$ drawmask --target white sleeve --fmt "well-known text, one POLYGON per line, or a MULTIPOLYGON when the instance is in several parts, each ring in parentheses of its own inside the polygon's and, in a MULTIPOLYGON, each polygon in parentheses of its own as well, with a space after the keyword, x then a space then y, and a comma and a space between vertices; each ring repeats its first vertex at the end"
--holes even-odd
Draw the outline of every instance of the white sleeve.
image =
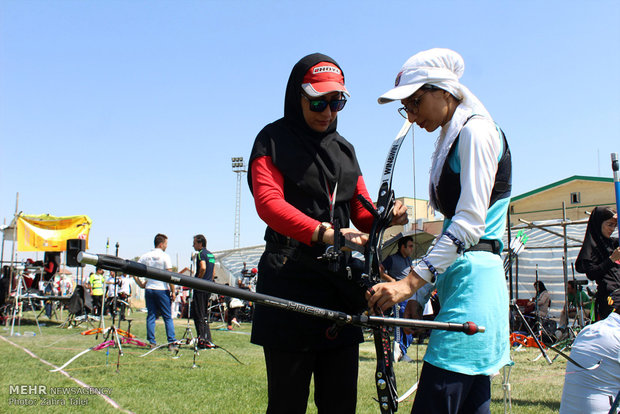
MULTIPOLYGON (((460 162, 460 176, 461 192, 455 213, 449 226, 446 230, 464 244, 464 248, 468 248, 478 243, 479 239, 484 235, 486 216, 498 166, 498 160, 501 152, 502 144, 496 128, 491 122, 485 119, 473 119, 460 131, 458 154, 460 162)), ((414 269, 418 275, 428 282, 433 284, 435 274, 442 274, 459 256, 455 243, 448 236, 443 235, 420 263, 414 269), (428 264, 432 265, 435 272, 430 271, 428 264)))
POLYGON ((171 269, 172 269, 172 265, 170 257, 168 254, 164 254, 164 270, 171 269))

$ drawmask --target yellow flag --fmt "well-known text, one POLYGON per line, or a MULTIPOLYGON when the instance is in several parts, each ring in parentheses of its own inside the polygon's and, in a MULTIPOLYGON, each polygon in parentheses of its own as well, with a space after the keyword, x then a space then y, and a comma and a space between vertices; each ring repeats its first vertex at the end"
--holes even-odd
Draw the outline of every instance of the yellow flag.
POLYGON ((88 248, 88 241, 89 233, 92 222, 87 215, 57 217, 46 214, 44 215, 19 215, 17 222, 17 229, 18 251, 66 251, 66 241, 70 239, 82 239, 86 240, 86 248, 88 248))

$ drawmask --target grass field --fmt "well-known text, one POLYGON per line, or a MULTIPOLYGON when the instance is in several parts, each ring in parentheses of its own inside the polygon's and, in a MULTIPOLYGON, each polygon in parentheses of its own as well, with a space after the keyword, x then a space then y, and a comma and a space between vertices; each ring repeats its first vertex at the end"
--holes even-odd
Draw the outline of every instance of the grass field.
MULTIPOLYGON (((79 352, 102 342, 101 337, 79 335, 86 328, 85 324, 73 329, 58 328, 58 324, 44 318, 41 335, 35 325, 23 323, 19 330, 20 336, 9 336, 9 327, 0 326, 0 346, 2 374, 0 381, 0 413, 38 412, 53 413, 111 412, 159 413, 264 413, 266 408, 266 382, 262 349, 249 342, 250 324, 244 324, 234 331, 218 330, 219 322, 211 325, 215 343, 227 349, 242 361, 243 366, 221 349, 201 351, 196 360, 198 367, 192 369, 193 351, 184 347, 175 359, 165 347, 141 358, 145 350, 134 345, 127 345, 120 360, 120 370, 116 368, 118 348, 88 352, 64 369, 72 379, 57 372, 50 372, 51 367, 40 360, 59 366, 79 352), (84 385, 102 389, 113 402, 108 402, 98 395, 77 394, 85 390, 84 385), (45 390, 48 394, 18 393, 21 385, 32 386, 38 391, 45 390), (73 393, 69 395, 50 394, 54 390, 73 393), (27 332, 35 332, 36 336, 28 336, 27 332), (113 408, 114 402, 121 408, 113 408), (28 354, 27 349, 38 358, 28 354), (81 381, 81 386, 74 379, 81 381)), ((534 362, 538 350, 530 348, 522 352, 511 352, 515 364, 510 377, 513 413, 558 413, 566 362, 560 357, 550 366, 542 358, 534 362)), ((375 366, 374 342, 366 334, 367 340, 361 345, 357 413, 379 413, 378 405, 373 399, 376 395, 373 379, 375 366)), ((421 366, 415 363, 396 363, 396 372, 400 395, 412 385, 421 366)), ((500 375, 492 379, 492 413, 504 413, 502 380, 500 375)), ((146 313, 133 313, 132 332, 146 342, 146 313)), ((421 360, 426 346, 412 346, 409 351, 410 358, 421 360)), ((181 338, 187 325, 187 320, 175 320, 176 337, 181 338)), ((162 321, 158 320, 156 329, 158 342, 165 341, 165 331, 162 321)), ((414 395, 400 405, 398 412, 409 413, 414 395)), ((307 413, 316 413, 311 393, 307 413)))

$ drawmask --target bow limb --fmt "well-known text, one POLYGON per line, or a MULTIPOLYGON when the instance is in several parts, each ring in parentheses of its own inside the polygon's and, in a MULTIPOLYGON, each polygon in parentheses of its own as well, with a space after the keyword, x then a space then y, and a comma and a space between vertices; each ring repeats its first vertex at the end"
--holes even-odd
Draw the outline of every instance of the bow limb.
POLYGON ((69 360, 64 364, 56 369, 50 370, 50 372, 56 372, 60 371, 66 367, 74 361, 83 355, 89 352, 94 350, 95 351, 105 348, 109 346, 114 345, 114 341, 112 340, 108 340, 94 346, 86 349, 77 354, 69 360))
POLYGON ((139 358, 144 357, 164 347, 171 345, 182 345, 180 344, 184 341, 180 340, 177 340, 170 342, 156 346, 150 349, 150 350, 143 354, 138 357, 141 357, 139 358))
POLYGON ((77 359, 81 356, 93 350, 97 345, 94 346, 89 348, 77 354, 69 360, 64 364, 56 369, 50 370, 50 372, 56 372, 60 371, 77 359))
MULTIPOLYGON (((369 201, 362 197, 358 198, 364 207, 375 217, 364 252, 365 263, 362 281, 369 289, 381 280, 379 271, 381 246, 384 231, 389 226, 392 219, 393 208, 395 199, 392 187, 392 180, 396 159, 401 146, 412 124, 406 120, 392 144, 388 153, 384 167, 375 208, 369 201)), ((377 358, 375 381, 380 409, 382 414, 391 414, 398 410, 398 396, 393 364, 394 364, 389 333, 385 325, 380 325, 373 328, 373 333, 377 358)))
POLYGON ((417 390, 419 382, 417 380, 414 385, 401 396, 397 398, 398 403, 399 403, 407 399, 411 394, 417 390))
POLYGON ((365 258, 365 274, 369 276, 371 284, 378 283, 380 279, 378 270, 380 249, 383 234, 385 230, 391 223, 393 207, 395 198, 392 189, 392 183, 394 168, 397 156, 401 146, 412 124, 406 120, 400 130, 390 147, 383 170, 376 204, 376 208, 367 200, 360 196, 359 200, 363 205, 374 217, 373 222, 364 254, 365 258))
POLYGON ((398 398, 396 382, 393 364, 393 354, 391 350, 391 341, 389 333, 385 326, 382 326, 373 328, 373 333, 377 358, 377 362, 375 376, 375 382, 381 414, 391 414, 398 410, 398 398))

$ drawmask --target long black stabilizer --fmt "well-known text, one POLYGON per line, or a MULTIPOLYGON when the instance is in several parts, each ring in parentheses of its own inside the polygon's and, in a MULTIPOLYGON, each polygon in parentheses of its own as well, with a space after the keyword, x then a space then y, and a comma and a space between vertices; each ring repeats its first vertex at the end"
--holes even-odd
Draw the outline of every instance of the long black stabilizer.
POLYGON ((401 327, 434 329, 463 332, 469 335, 485 331, 484 326, 477 326, 474 322, 453 323, 397 318, 390 318, 374 316, 364 314, 356 315, 350 315, 346 313, 322 308, 229 286, 152 267, 136 262, 114 256, 84 252, 79 252, 78 261, 83 264, 88 264, 112 271, 122 272, 136 276, 143 277, 190 288, 255 302, 262 305, 288 310, 335 321, 340 324, 348 324, 365 327, 382 326, 397 326, 401 327))

